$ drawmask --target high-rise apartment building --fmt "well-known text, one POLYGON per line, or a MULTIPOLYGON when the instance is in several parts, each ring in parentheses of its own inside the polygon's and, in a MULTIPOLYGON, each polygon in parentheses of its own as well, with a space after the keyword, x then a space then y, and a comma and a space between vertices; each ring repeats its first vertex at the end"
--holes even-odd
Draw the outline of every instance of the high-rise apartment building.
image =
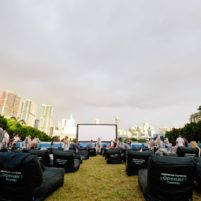
POLYGON ((20 107, 21 98, 13 92, 9 91, 3 91, 0 97, 0 114, 7 118, 12 117, 13 117, 17 118, 18 116, 19 111, 20 107))
POLYGON ((34 127, 37 113, 37 104, 36 104, 32 101, 33 100, 27 99, 22 102, 22 103, 20 115, 20 119, 25 121, 26 122, 26 126, 27 125, 34 127))
POLYGON ((50 134, 50 128, 52 125, 53 110, 53 106, 48 105, 44 104, 42 104, 40 113, 39 118, 39 124, 38 129, 46 133, 46 134, 50 134))

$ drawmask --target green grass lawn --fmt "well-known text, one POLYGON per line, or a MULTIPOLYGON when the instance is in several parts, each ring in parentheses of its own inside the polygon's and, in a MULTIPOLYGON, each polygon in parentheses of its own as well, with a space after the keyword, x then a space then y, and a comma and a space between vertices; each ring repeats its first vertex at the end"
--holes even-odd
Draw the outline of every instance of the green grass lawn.
MULTIPOLYGON (((46 201, 144 201, 143 194, 142 194, 138 185, 138 176, 127 176, 125 172, 125 164, 107 164, 102 156, 95 156, 97 157, 92 157, 88 160, 83 161, 83 163, 78 171, 74 173, 65 173, 64 186, 59 189, 46 199, 46 201)), ((193 201, 201 201, 201 188, 200 191, 196 191, 193 195, 193 201)))

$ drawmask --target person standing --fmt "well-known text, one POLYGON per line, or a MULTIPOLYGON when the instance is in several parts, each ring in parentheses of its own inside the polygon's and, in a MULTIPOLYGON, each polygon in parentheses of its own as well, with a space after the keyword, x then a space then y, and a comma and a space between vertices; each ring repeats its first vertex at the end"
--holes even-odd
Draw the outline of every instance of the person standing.
POLYGON ((123 144, 122 139, 120 136, 118 139, 115 147, 118 148, 123 148, 123 144))
POLYGON ((179 136, 176 140, 176 146, 179 147, 184 147, 185 146, 185 142, 181 135, 179 135, 179 136))
POLYGON ((7 149, 10 141, 10 137, 7 131, 5 130, 4 131, 3 145, 3 148, 7 149))
POLYGON ((3 125, 0 125, 0 151, 3 147, 4 134, 3 125))
POLYGON ((25 148, 30 149, 31 147, 31 140, 32 142, 31 137, 29 134, 28 137, 27 135, 24 141, 25 148))
POLYGON ((98 138, 96 144, 96 151, 97 153, 101 153, 102 143, 100 138, 98 138))

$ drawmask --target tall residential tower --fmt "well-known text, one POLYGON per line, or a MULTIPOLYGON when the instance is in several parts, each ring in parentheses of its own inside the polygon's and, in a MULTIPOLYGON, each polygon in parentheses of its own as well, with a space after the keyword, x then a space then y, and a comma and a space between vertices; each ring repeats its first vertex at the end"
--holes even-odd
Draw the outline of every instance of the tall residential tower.
POLYGON ((53 110, 53 106, 48 105, 44 104, 42 104, 40 113, 39 118, 39 122, 38 129, 46 133, 46 134, 50 134, 50 128, 52 125, 53 110))
POLYGON ((20 107, 21 98, 13 92, 9 91, 3 91, 0 97, 0 114, 7 118, 12 117, 13 117, 17 118, 18 116, 19 111, 20 107))
POLYGON ((28 99, 27 99, 22 102, 22 103, 20 115, 20 119, 25 121, 27 125, 34 127, 35 122, 37 113, 37 104, 35 104, 32 100, 28 99))

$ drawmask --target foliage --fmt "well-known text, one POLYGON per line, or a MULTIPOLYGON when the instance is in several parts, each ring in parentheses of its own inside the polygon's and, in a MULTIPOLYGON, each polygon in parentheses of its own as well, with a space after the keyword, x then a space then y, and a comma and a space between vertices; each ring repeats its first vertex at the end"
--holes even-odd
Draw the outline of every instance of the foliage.
POLYGON ((132 143, 133 142, 137 142, 138 141, 137 138, 131 138, 132 143))
POLYGON ((26 136, 30 135, 32 137, 36 136, 37 137, 42 141, 51 141, 51 137, 50 137, 45 133, 37 129, 30 126, 25 126, 27 125, 22 124, 19 122, 14 118, 7 119, 2 116, 0 116, 0 124, 4 125, 6 130, 7 130, 11 138, 12 138, 14 134, 18 134, 22 140, 24 140, 26 136))
POLYGON ((139 139, 138 142, 141 143, 145 143, 146 141, 146 139, 139 139))
POLYGON ((201 121, 197 123, 191 122, 193 123, 188 123, 182 128, 176 129, 174 128, 170 131, 166 132, 165 137, 167 137, 171 143, 175 143, 177 137, 180 135, 185 138, 190 142, 191 141, 201 141, 201 121))
POLYGON ((0 115, 0 123, 3 128, 7 129, 7 121, 4 117, 0 115))

